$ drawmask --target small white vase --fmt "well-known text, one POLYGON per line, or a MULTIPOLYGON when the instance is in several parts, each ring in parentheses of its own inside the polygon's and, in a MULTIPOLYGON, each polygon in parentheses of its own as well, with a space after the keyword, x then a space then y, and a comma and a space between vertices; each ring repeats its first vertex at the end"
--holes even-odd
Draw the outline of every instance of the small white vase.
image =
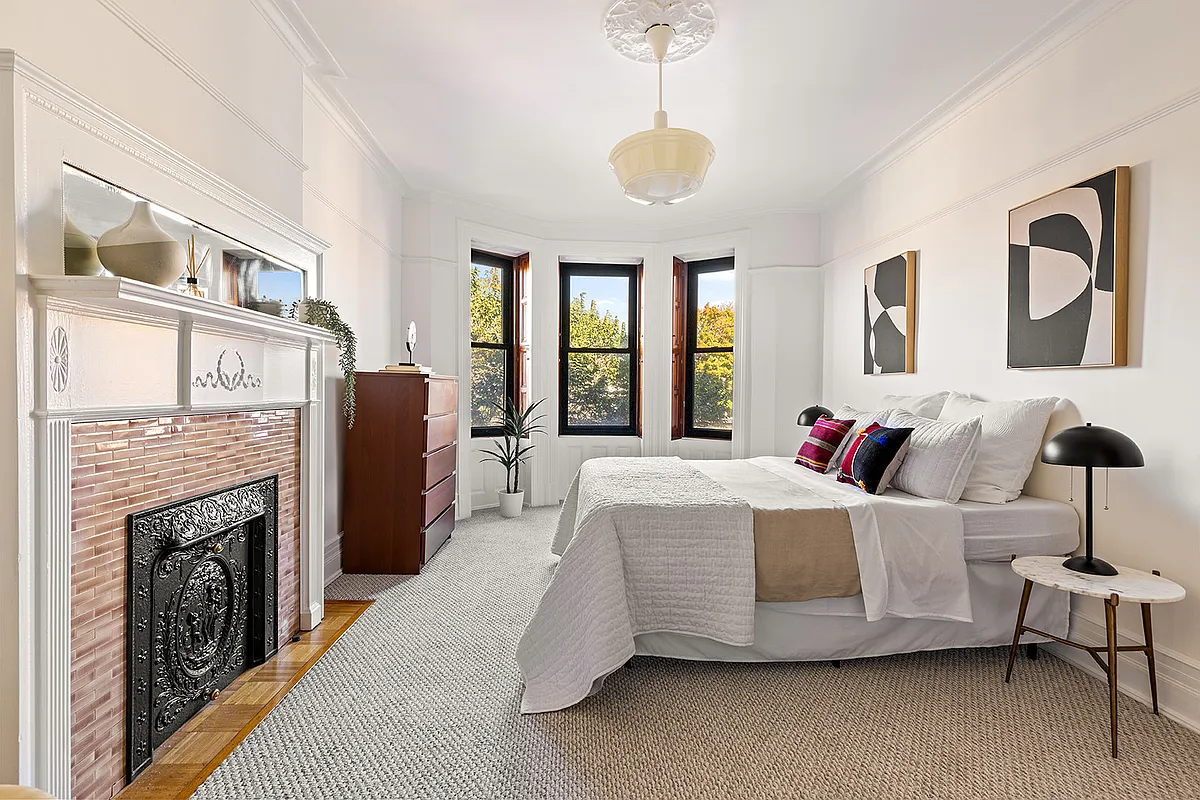
POLYGON ((511 518, 519 517, 523 507, 524 491, 509 493, 503 490, 497 490, 500 507, 500 513, 502 517, 511 518))
POLYGON ((97 250, 101 263, 115 275, 163 287, 170 285, 182 275, 187 263, 187 257, 184 247, 159 226, 147 201, 137 201, 129 221, 107 232, 100 237, 97 250))
POLYGON ((69 216, 64 215, 64 271, 66 275, 81 276, 97 276, 103 273, 104 268, 98 257, 96 240, 75 225, 69 216))

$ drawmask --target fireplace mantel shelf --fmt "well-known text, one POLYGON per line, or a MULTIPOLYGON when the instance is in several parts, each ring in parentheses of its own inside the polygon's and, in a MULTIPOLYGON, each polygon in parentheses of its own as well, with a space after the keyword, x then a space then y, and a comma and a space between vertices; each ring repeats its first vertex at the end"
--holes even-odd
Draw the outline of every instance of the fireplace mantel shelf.
POLYGON ((335 342, 333 335, 322 328, 203 298, 193 297, 138 281, 120 277, 60 276, 29 275, 29 280, 34 292, 39 295, 88 306, 142 314, 165 319, 196 322, 227 330, 297 341, 335 342))

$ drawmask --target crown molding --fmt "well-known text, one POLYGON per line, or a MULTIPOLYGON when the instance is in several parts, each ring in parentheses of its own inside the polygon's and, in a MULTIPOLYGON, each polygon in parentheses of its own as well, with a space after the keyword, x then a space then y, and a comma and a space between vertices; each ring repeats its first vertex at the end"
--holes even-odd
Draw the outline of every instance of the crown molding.
POLYGON ((1134 0, 1078 0, 1017 45, 850 173, 818 202, 819 209, 827 211, 875 176, 895 165, 963 117, 1089 31, 1104 19, 1134 0))
POLYGON ((304 88, 306 93, 346 139, 350 142, 374 171, 402 197, 411 195, 411 189, 395 165, 386 154, 376 138, 335 86, 331 85, 328 78, 310 73, 304 75, 304 88))
POLYGON ((847 258, 863 254, 985 200, 990 197, 1071 161, 1087 153, 1200 103, 1200 89, 1195 89, 1099 135, 1044 160, 1018 173, 900 227, 839 253, 823 256, 823 267, 828 267, 847 258))
POLYGON ((292 0, 250 0, 304 70, 304 90, 343 135, 359 152, 380 177, 403 196, 410 193, 410 187, 371 131, 337 87, 336 81, 347 77, 340 64, 300 9, 292 0))
POLYGON ((0 49, 0 72, 11 72, 28 82, 25 92, 29 101, 93 136, 105 141, 236 213, 314 254, 329 250, 330 244, 218 175, 193 161, 164 143, 147 134, 13 51, 0 49))
POLYGON ((252 6, 259 12, 304 69, 332 77, 345 78, 345 74, 340 65, 295 3, 290 0, 250 0, 252 6))
POLYGON ((224 107, 297 170, 303 172, 308 169, 304 162, 285 145, 264 128, 236 103, 203 75, 178 53, 114 0, 96 0, 136 35, 158 52, 198 86, 224 107))

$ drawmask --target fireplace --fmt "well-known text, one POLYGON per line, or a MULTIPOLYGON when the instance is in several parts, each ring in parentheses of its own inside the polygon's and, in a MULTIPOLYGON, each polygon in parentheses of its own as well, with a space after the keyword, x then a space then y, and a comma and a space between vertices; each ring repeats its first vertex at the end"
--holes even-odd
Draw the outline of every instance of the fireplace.
POLYGON ((128 515, 127 524, 129 562, 127 692, 127 780, 131 780, 151 763, 153 751, 244 671, 270 658, 277 649, 278 474, 128 515))

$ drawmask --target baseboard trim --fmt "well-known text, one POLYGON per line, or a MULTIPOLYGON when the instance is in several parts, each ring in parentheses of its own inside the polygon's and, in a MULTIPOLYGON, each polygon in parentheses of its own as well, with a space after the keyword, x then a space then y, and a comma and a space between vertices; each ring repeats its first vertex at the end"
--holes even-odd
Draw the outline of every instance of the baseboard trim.
POLYGON ((333 581, 342 576, 342 546, 345 532, 339 532, 335 538, 324 542, 324 585, 329 586, 333 581))
MULTIPOLYGON (((1155 653, 1161 714, 1193 730, 1200 732, 1200 663, 1182 654, 1156 644, 1155 653)), ((1147 661, 1143 654, 1127 652, 1118 656, 1118 684, 1120 691, 1147 706, 1151 706, 1147 661)), ((1072 639, 1088 646, 1103 646, 1106 642, 1106 633, 1103 625, 1073 610, 1070 625, 1072 639)), ((1102 670, 1086 652, 1060 644, 1055 643, 1042 646, 1050 652, 1100 680, 1106 681, 1107 677, 1102 670)), ((1118 645, 1141 645, 1141 640, 1118 633, 1118 645)))

